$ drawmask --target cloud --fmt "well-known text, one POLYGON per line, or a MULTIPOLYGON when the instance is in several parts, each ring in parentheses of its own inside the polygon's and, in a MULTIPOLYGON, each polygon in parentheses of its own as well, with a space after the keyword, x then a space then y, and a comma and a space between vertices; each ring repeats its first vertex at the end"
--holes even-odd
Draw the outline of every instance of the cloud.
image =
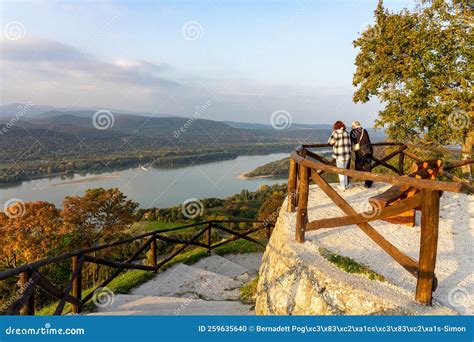
POLYGON ((114 61, 104 61, 92 55, 86 54, 71 46, 55 41, 34 37, 36 38, 25 38, 17 41, 1 40, 0 60, 4 63, 15 64, 24 70, 41 75, 59 75, 73 77, 88 77, 92 80, 94 79, 105 80, 121 84, 128 84, 145 87, 172 88, 181 87, 181 82, 164 77, 163 73, 170 71, 171 67, 166 64, 156 64, 145 61, 121 59, 114 61))
POLYGON ((192 116, 196 109, 209 102, 212 103, 201 118, 217 120, 230 120, 269 123, 271 114, 277 110, 284 110, 290 112, 294 122, 316 123, 331 122, 336 118, 346 120, 371 121, 379 106, 377 102, 361 105, 354 105, 351 100, 353 90, 349 87, 338 87, 334 88, 285 84, 276 84, 268 80, 264 83, 233 77, 226 79, 213 79, 204 74, 182 74, 177 71, 177 66, 135 59, 113 59, 105 60, 83 52, 75 47, 56 41, 35 37, 26 37, 16 41, 0 40, 0 78, 2 82, 0 103, 27 103, 55 105, 63 107, 72 106, 115 108, 133 111, 142 111, 185 116, 192 116))

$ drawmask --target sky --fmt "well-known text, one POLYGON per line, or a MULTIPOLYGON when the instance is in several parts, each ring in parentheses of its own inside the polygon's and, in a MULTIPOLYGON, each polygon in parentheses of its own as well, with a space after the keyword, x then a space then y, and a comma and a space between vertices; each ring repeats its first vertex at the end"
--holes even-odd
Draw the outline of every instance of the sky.
MULTIPOLYGON (((330 123, 338 119, 350 121, 357 120, 371 126, 381 105, 376 99, 366 104, 352 103, 354 62, 357 51, 351 43, 365 27, 372 22, 377 0, 277 1, 213 1, 0 1, 2 35, 0 39, 0 104, 23 103, 69 107, 94 107, 187 116, 197 115, 205 119, 268 123, 273 112, 286 111, 295 123, 330 123)), ((391 10, 415 7, 415 0, 394 0, 383 2, 391 10)))

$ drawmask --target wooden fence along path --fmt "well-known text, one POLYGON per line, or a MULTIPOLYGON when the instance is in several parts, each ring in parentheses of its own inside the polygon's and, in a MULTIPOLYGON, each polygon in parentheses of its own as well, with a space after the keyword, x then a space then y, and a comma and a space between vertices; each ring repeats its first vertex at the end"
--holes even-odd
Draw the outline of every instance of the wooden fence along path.
POLYGON ((473 193, 473 186, 449 172, 453 169, 474 163, 474 159, 460 161, 443 167, 441 160, 423 160, 408 150, 410 145, 399 143, 375 143, 375 147, 388 147, 396 149, 382 158, 374 157, 372 167, 383 166, 396 174, 381 174, 338 168, 331 161, 309 149, 331 147, 326 144, 303 145, 291 154, 288 183, 288 212, 297 211, 295 240, 300 243, 305 242, 305 231, 334 228, 355 224, 371 239, 417 279, 415 299, 425 305, 431 305, 433 292, 438 284, 434 273, 436 261, 439 221, 440 197, 443 191, 473 193), (341 174, 361 180, 369 180, 392 184, 392 188, 368 201, 374 207, 368 212, 359 213, 322 178, 323 173, 341 174), (411 214, 415 210, 421 210, 421 231, 419 257, 417 261, 406 255, 379 233, 369 222, 379 220, 402 223, 412 225, 414 218, 411 214), (310 180, 318 185, 322 190, 347 216, 309 221, 307 210, 310 180), (412 173, 404 175, 405 156, 413 160, 412 173), (442 175, 453 181, 436 181, 437 175, 442 175), (397 166, 387 163, 398 156, 397 166))
POLYGON ((8 307, 6 314, 11 315, 35 315, 35 303, 34 292, 37 287, 49 295, 59 300, 54 315, 61 315, 67 302, 73 305, 73 313, 80 313, 85 304, 92 299, 96 291, 106 286, 124 270, 136 269, 156 272, 191 246, 204 247, 209 254, 213 249, 239 239, 244 239, 264 247, 263 243, 248 235, 264 229, 269 240, 273 224, 264 221, 236 220, 211 220, 183 226, 150 232, 104 245, 75 251, 44 259, 0 272, 0 281, 12 277, 19 276, 20 289, 23 289, 18 299, 8 307), (116 269, 114 273, 83 298, 81 286, 82 282, 82 270, 84 263, 91 263, 108 266, 116 269), (67 260, 71 261, 72 274, 70 280, 64 288, 59 288, 40 273, 40 268, 67 260), (115 246, 127 244, 143 240, 141 245, 126 261, 120 261, 104 258, 93 257, 94 252, 110 249, 115 246), (177 250, 158 261, 157 246, 157 240, 172 244, 181 245, 177 250), (161 234, 165 233, 177 232, 194 227, 204 227, 198 231, 188 240, 161 234), (255 226, 244 231, 236 231, 224 226, 230 223, 245 223, 254 223, 255 226), (231 235, 225 239, 216 242, 212 242, 212 230, 217 230, 231 235), (151 252, 152 265, 146 265, 136 262, 147 251, 151 252))

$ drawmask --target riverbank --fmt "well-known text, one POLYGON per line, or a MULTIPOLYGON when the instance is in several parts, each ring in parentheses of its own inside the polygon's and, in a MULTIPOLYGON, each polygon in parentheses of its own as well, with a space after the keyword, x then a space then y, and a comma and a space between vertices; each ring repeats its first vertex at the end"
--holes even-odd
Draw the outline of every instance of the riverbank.
POLYGON ((261 143, 250 145, 245 144, 239 145, 224 146, 225 151, 205 150, 182 150, 164 149, 151 152, 145 151, 125 155, 115 154, 85 158, 78 158, 55 160, 41 160, 23 161, 13 164, 3 163, 0 169, 0 186, 20 184, 24 181, 55 177, 90 173, 99 174, 136 167, 147 164, 157 168, 176 168, 191 165, 203 164, 216 161, 233 160, 240 156, 279 153, 289 153, 295 145, 286 143, 276 144, 261 143))

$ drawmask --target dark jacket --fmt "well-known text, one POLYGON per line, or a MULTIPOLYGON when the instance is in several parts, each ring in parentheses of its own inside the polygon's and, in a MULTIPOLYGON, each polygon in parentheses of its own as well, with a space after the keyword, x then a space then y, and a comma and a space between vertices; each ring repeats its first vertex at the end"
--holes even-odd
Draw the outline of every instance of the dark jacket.
POLYGON ((371 158, 373 154, 373 149, 371 143, 369 134, 367 130, 361 127, 358 127, 358 128, 351 130, 350 136, 352 144, 353 145, 354 145, 358 143, 360 144, 360 150, 355 152, 357 157, 367 158, 371 158), (364 131, 364 133, 362 136, 362 131, 364 131))

